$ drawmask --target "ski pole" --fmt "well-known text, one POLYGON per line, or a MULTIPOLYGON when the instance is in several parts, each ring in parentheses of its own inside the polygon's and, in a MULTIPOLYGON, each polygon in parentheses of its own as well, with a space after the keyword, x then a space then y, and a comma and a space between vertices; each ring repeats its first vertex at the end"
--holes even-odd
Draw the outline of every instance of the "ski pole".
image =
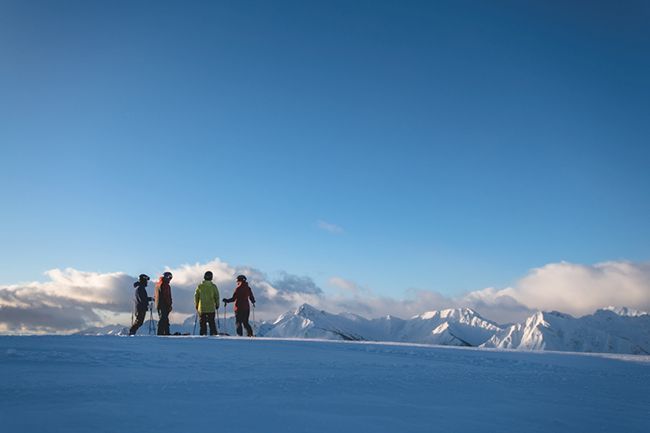
POLYGON ((195 314, 195 318, 193 330, 193 334, 191 335, 195 335, 196 331, 197 320, 198 316, 198 310, 195 314))
POLYGON ((255 303, 253 303, 253 336, 256 336, 256 329, 255 312, 255 303))
POLYGON ((151 335, 153 330, 153 318, 152 307, 151 303, 149 304, 150 316, 149 331, 149 335, 151 335))
POLYGON ((224 302, 224 328, 226 334, 227 332, 227 303, 224 302))

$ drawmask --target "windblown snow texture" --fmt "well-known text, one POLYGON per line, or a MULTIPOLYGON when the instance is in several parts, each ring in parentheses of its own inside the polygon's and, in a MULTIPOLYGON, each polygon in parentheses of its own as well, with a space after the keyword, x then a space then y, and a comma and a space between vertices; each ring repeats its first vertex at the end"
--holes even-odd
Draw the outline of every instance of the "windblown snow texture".
POLYGON ((27 433, 56 432, 146 432, 185 433, 194 431, 297 432, 444 432, 557 433, 594 432, 645 433, 650 422, 650 356, 592 355, 546 352, 523 352, 376 343, 205 337, 118 337, 58 336, 6 337, 0 337, 0 423, 2 431, 27 433))

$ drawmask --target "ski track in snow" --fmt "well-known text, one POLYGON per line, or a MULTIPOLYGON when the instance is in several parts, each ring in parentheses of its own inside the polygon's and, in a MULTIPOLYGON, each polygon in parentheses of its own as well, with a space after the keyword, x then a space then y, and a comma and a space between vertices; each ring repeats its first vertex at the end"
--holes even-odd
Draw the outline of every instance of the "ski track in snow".
POLYGON ((439 432, 647 432, 650 424, 650 357, 641 356, 512 351, 430 346, 400 343, 367 343, 255 338, 34 336, 12 337, 0 337, 0 425, 2 432, 188 432, 203 428, 215 432, 439 432))

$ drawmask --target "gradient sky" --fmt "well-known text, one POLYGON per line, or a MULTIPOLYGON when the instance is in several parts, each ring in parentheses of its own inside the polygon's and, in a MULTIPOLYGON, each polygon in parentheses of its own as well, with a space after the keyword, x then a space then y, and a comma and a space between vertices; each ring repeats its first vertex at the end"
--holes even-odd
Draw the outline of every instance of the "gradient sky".
POLYGON ((42 279, 44 270, 65 267, 102 272, 154 273, 168 266, 220 259, 255 267, 271 274, 283 271, 309 276, 327 291, 332 276, 348 279, 379 294, 401 295, 406 288, 418 288, 453 294, 490 286, 504 287, 537 266, 564 260, 589 264, 610 260, 650 261, 650 6, 644 1, 497 2, 263 1, 198 2, 162 1, 1 1, 0 8, 0 284, 42 279))

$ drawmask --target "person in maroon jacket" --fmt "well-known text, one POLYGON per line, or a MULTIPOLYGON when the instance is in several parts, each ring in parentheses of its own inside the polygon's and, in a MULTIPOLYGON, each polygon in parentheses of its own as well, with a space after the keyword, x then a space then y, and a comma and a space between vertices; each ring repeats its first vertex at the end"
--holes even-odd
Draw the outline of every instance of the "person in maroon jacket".
POLYGON ((165 272, 156 285, 155 296, 154 295, 157 310, 160 318, 157 330, 157 335, 170 335, 169 315, 172 310, 172 299, 170 282, 172 278, 171 272, 165 272))
POLYGON ((255 298, 245 276, 243 274, 236 277, 237 284, 232 297, 228 299, 223 298, 224 306, 228 303, 233 302, 235 303, 234 308, 237 329, 235 330, 239 336, 243 336, 242 325, 246 328, 248 338, 253 336, 253 331, 249 323, 250 309, 249 299, 255 307, 255 298))

